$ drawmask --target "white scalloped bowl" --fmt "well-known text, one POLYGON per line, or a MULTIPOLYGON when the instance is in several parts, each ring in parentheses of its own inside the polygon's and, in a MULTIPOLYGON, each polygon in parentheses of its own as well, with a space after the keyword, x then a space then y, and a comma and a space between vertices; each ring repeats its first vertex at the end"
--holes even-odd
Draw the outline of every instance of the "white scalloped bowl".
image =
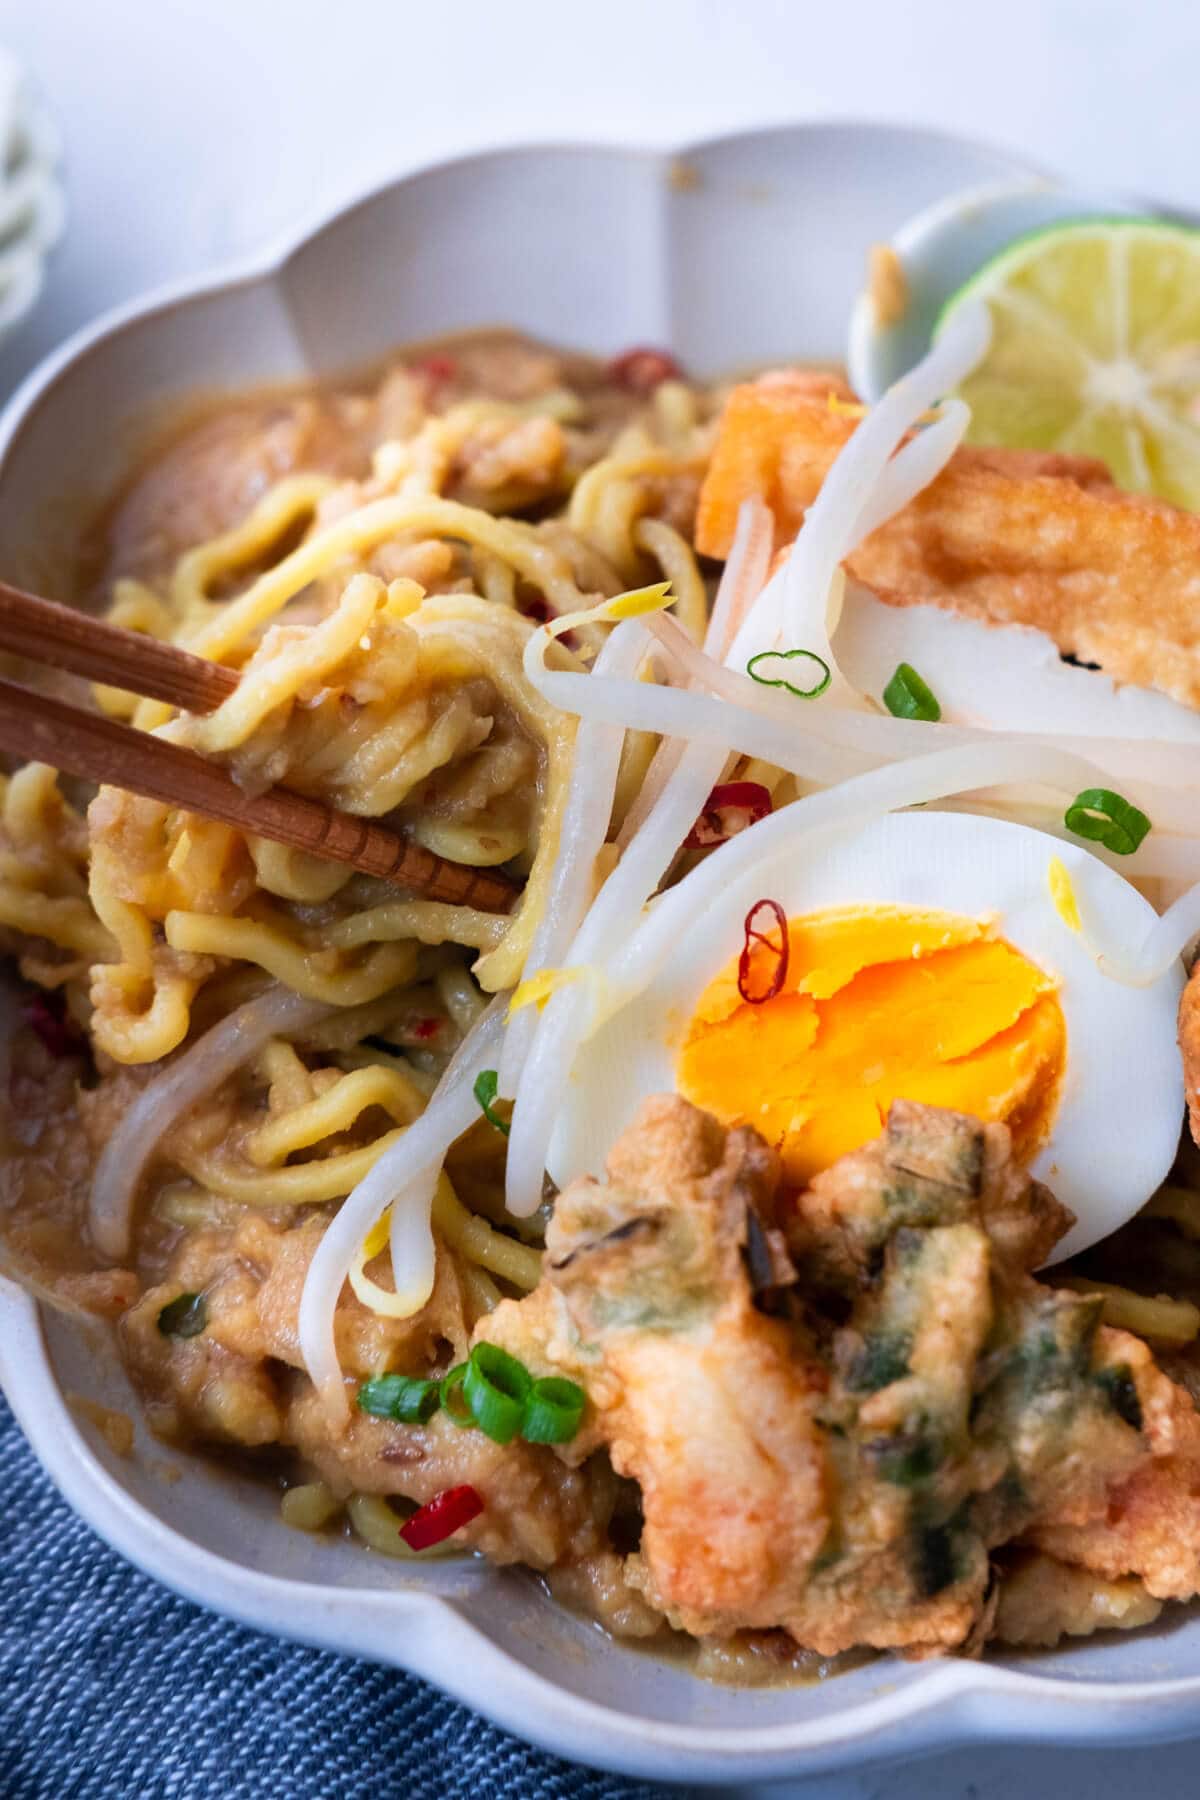
MULTIPOLYGON (((953 189, 1030 174, 1018 161, 960 140, 898 127, 835 124, 767 131, 690 146, 676 156, 589 148, 503 151, 433 168, 383 188, 264 264, 166 294, 108 319, 67 346, 28 381, 0 421, 0 533, 7 575, 53 591, 63 578, 62 550, 79 511, 112 488, 150 420, 191 394, 361 366, 400 343, 449 329, 502 322, 603 353, 640 341, 667 343, 701 373, 796 356, 839 358, 868 246, 953 189)), ((909 1664, 886 1658, 822 1685, 765 1692, 718 1689, 612 1641, 551 1603, 531 1578, 469 1561, 411 1572, 346 1543, 314 1540, 282 1526, 270 1491, 155 1445, 140 1426, 134 1456, 121 1460, 67 1406, 66 1394, 138 1410, 105 1332, 40 1314, 28 1297, 0 1279, 0 1381, 42 1462, 72 1505, 122 1554, 183 1594, 264 1630, 401 1666, 427 1678, 518 1734, 563 1755, 649 1777, 694 1783, 778 1778, 949 1748, 972 1739, 1082 1743, 1161 1740, 1200 1728, 1200 1620, 1182 1615, 1158 1630, 1030 1658, 909 1664)))

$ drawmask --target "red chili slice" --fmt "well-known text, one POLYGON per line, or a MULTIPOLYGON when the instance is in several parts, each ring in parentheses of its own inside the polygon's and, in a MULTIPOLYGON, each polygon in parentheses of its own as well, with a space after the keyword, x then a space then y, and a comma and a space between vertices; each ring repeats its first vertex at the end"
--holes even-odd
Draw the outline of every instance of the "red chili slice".
POLYGON ((631 348, 611 360, 607 371, 611 380, 627 391, 637 394, 649 394, 666 379, 678 379, 682 374, 680 366, 669 353, 650 347, 640 346, 631 348))
POLYGON ((706 848, 725 841, 772 812, 772 798, 768 789, 759 783, 744 781, 735 781, 716 785, 712 790, 703 809, 684 844, 687 849, 706 848))
POLYGON ((750 1005, 760 1005, 772 999, 781 991, 787 974, 789 955, 789 939, 787 919, 779 902, 769 898, 757 900, 747 914, 744 923, 745 942, 738 962, 738 990, 743 1000, 750 1005), (755 946, 762 946, 769 953, 768 976, 765 986, 757 986, 751 977, 761 978, 761 957, 755 957, 755 946), (768 912, 778 933, 778 943, 766 934, 770 927, 761 916, 768 912))
POLYGON ((431 385, 440 385, 454 380, 459 372, 456 360, 446 355, 432 354, 411 365, 411 373, 423 378, 431 385))
POLYGON ((29 996, 24 1008, 26 1020, 45 1048, 53 1057, 60 1058, 81 1051, 84 1046, 83 1034, 66 1012, 65 1005, 58 995, 53 1001, 41 993, 29 996))
POLYGON ((474 1520, 484 1511, 484 1502, 474 1487, 465 1484, 444 1491, 420 1509, 400 1528, 399 1535, 412 1551, 421 1551, 437 1545, 474 1520))

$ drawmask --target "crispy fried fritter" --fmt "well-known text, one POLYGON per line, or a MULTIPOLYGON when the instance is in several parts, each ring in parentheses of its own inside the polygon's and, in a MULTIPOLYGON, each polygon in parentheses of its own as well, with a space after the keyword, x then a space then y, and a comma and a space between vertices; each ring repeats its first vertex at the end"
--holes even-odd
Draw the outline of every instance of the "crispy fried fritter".
POLYGON ((561 1194, 549 1232, 544 1280, 526 1301, 505 1303, 479 1327, 540 1372, 559 1369, 585 1384, 591 1401, 580 1437, 559 1454, 575 1463, 605 1446, 617 1471, 640 1486, 645 1521, 639 1552, 624 1561, 623 1579, 672 1623, 703 1637, 779 1627, 824 1656, 864 1644, 920 1656, 977 1647, 993 1629, 999 1595, 991 1554, 1001 1544, 1030 1544, 1074 1571, 1057 1580, 1055 1604, 1030 1608, 1029 1584, 999 1611, 1003 1630, 1023 1640, 1153 1615, 1154 1600, 1200 1587, 1200 1416, 1137 1339, 1101 1327, 1099 1300, 1039 1285, 1029 1274, 1071 1222, 1069 1213, 1013 1163, 1007 1129, 918 1104, 895 1103, 883 1139, 839 1161, 799 1197, 780 1193, 776 1157, 750 1130, 731 1131, 673 1095, 649 1101, 611 1154, 607 1182, 580 1179, 561 1194), (1119 1586, 1090 1602, 1085 1570, 1119 1586))
POLYGON ((715 1119, 673 1096, 648 1101, 610 1156, 608 1182, 577 1181, 560 1196, 547 1240, 548 1282, 562 1295, 583 1345, 600 1353, 615 1385, 601 1423, 615 1469, 640 1483, 645 1520, 640 1559, 630 1579, 680 1626, 701 1636, 778 1623, 791 1595, 798 1595, 827 1531, 826 1468, 814 1415, 824 1377, 785 1324, 756 1310, 743 1254, 754 1231, 765 1237, 778 1169, 774 1155, 752 1131, 725 1132, 715 1119))
POLYGON ((1012 1161, 1010 1129, 1002 1123, 984 1125, 963 1115, 898 1099, 892 1103, 884 1133, 817 1176, 799 1199, 787 1228, 791 1252, 831 1282, 853 1285, 896 1230, 979 1218, 998 1256, 1013 1270, 1029 1271, 1039 1266, 1073 1222, 1073 1217, 1042 1184, 1033 1181, 1012 1161))
MULTIPOLYGON (((1103 465, 1092 460, 1033 452, 962 447, 939 477, 904 510, 870 536, 848 561, 849 572, 890 605, 933 604, 986 622, 1024 624, 1046 632, 1063 652, 1099 664, 1115 679, 1154 687, 1188 705, 1200 705, 1200 515, 1116 489, 1103 465)), ((732 390, 698 508, 696 543, 702 554, 727 556, 741 500, 758 494, 773 508, 782 540, 793 536, 858 420, 838 405, 848 390, 800 371, 798 380, 779 374, 732 390)))
POLYGON ((1028 1539, 1055 1556, 1109 1578, 1133 1574, 1140 1577, 1150 1595, 1160 1599, 1188 1599, 1200 1590, 1200 1416, 1188 1394, 1159 1370, 1145 1344, 1125 1332, 1106 1330, 1102 1334, 1112 1363, 1128 1369, 1136 1386, 1143 1436, 1152 1454, 1123 1481, 1111 1487, 1103 1513, 1080 1521, 1055 1513, 1030 1531, 1028 1539))

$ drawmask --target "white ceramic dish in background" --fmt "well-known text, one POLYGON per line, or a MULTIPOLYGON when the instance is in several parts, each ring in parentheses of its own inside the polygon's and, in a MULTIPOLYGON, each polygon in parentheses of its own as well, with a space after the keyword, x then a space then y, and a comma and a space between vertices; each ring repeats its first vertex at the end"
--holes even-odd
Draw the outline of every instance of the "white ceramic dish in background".
POLYGON ((904 224, 890 241, 903 267, 908 293, 904 314, 891 325, 880 325, 870 295, 861 294, 854 305, 849 328, 847 363, 851 384, 862 398, 872 403, 925 354, 943 306, 985 263, 1018 238, 1070 219, 1147 211, 1128 197, 1079 192, 1042 177, 990 183, 943 197, 904 224))
MULTIPOLYGON (((502 321, 604 353, 634 342, 667 342, 698 372, 802 356, 839 357, 869 246, 947 192, 1029 176, 1016 160, 949 137, 892 127, 829 125, 769 131, 691 146, 675 157, 592 149, 510 151, 440 166, 381 190, 268 263, 128 309, 70 344, 28 381, 0 421, 0 536, 8 576, 54 587, 77 509, 112 487, 148 417, 191 393, 362 365, 399 343, 443 330, 502 321)), ((0 1281, 0 1379, 41 1460, 69 1500, 117 1550, 182 1593, 267 1631, 396 1664, 428 1678, 514 1731, 564 1755, 678 1783, 763 1780, 933 1751, 978 1738, 1073 1743, 1162 1739, 1200 1729, 1200 1618, 1029 1660, 909 1664, 885 1659, 822 1686, 778 1691, 724 1691, 613 1643, 548 1601, 532 1579, 467 1562, 411 1571, 355 1547, 286 1531, 269 1492, 139 1438, 133 1458, 118 1459, 63 1400, 73 1393, 137 1411, 105 1333, 40 1314, 28 1297, 0 1281)))
POLYGON ((42 289, 48 255, 61 234, 65 209, 58 173, 59 153, 58 135, 22 68, 9 53, 0 47, 0 337, 8 333, 32 309, 42 289))

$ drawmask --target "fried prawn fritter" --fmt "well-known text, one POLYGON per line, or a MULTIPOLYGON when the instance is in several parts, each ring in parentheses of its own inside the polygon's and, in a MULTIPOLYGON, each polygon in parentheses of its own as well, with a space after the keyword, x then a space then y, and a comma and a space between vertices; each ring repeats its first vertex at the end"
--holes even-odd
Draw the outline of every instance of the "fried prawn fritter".
MULTIPOLYGON (((1062 652, 1099 665, 1115 680, 1153 687, 1187 705, 1200 706, 1200 515, 1117 489, 1099 461, 1037 452, 960 447, 940 476, 896 516, 868 537, 846 563, 850 573, 889 605, 930 604, 989 623, 1026 625, 1047 633, 1062 652)), ((790 541, 858 420, 849 390, 834 378, 800 372, 772 375, 734 389, 727 403, 699 505, 695 545, 706 556, 727 556, 741 500, 757 494, 774 510, 779 542, 790 541)))
POLYGON ((1052 1515, 1029 1533, 1030 1540, 1064 1562, 1079 1565, 1109 1579, 1132 1574, 1139 1577, 1150 1595, 1161 1600, 1185 1600, 1200 1592, 1200 1416, 1188 1394, 1157 1368, 1145 1344, 1125 1332, 1106 1330, 1103 1334, 1110 1356, 1131 1372, 1136 1385, 1141 1430, 1153 1456, 1110 1490, 1103 1512, 1083 1520, 1052 1515))
POLYGON ((993 1553, 1002 1545, 1037 1545, 1047 1568, 1075 1568, 1120 1585, 1089 1607, 1078 1580, 1062 1574, 1034 1620, 1025 1599, 1002 1613, 1009 1633, 1077 1632, 1150 1616, 1155 1598, 1194 1592, 1200 1576, 1200 1415, 1136 1338, 1101 1327, 1099 1300, 1043 1286, 1030 1275, 1072 1220, 1013 1160, 1008 1128, 922 1105, 895 1102, 881 1138, 835 1163, 798 1196, 780 1190, 778 1161, 751 1130, 724 1131, 712 1117, 674 1096, 649 1100, 611 1153, 607 1180, 579 1179, 558 1197, 541 1285, 526 1301, 505 1303, 479 1327, 542 1373, 557 1369, 586 1385, 590 1401, 580 1438, 559 1453, 574 1462, 605 1446, 616 1470, 639 1485, 645 1522, 638 1552, 625 1560, 624 1580, 672 1623, 698 1636, 777 1628, 825 1656, 863 1645, 921 1655, 978 1647, 993 1629, 999 1592, 993 1553))
POLYGON ((608 1182, 576 1181, 560 1196, 547 1238, 548 1283, 561 1295, 582 1344, 600 1356, 612 1386, 602 1423, 613 1466, 640 1483, 644 1520, 640 1558, 628 1575, 648 1599, 693 1634, 725 1634, 740 1626, 772 1626, 800 1591, 827 1533, 826 1462, 814 1416, 825 1377, 786 1323, 755 1308, 746 1257, 751 1250, 785 1280, 791 1272, 769 1218, 778 1172, 775 1156, 750 1130, 725 1131, 713 1118, 673 1096, 649 1100, 610 1157, 608 1182))

